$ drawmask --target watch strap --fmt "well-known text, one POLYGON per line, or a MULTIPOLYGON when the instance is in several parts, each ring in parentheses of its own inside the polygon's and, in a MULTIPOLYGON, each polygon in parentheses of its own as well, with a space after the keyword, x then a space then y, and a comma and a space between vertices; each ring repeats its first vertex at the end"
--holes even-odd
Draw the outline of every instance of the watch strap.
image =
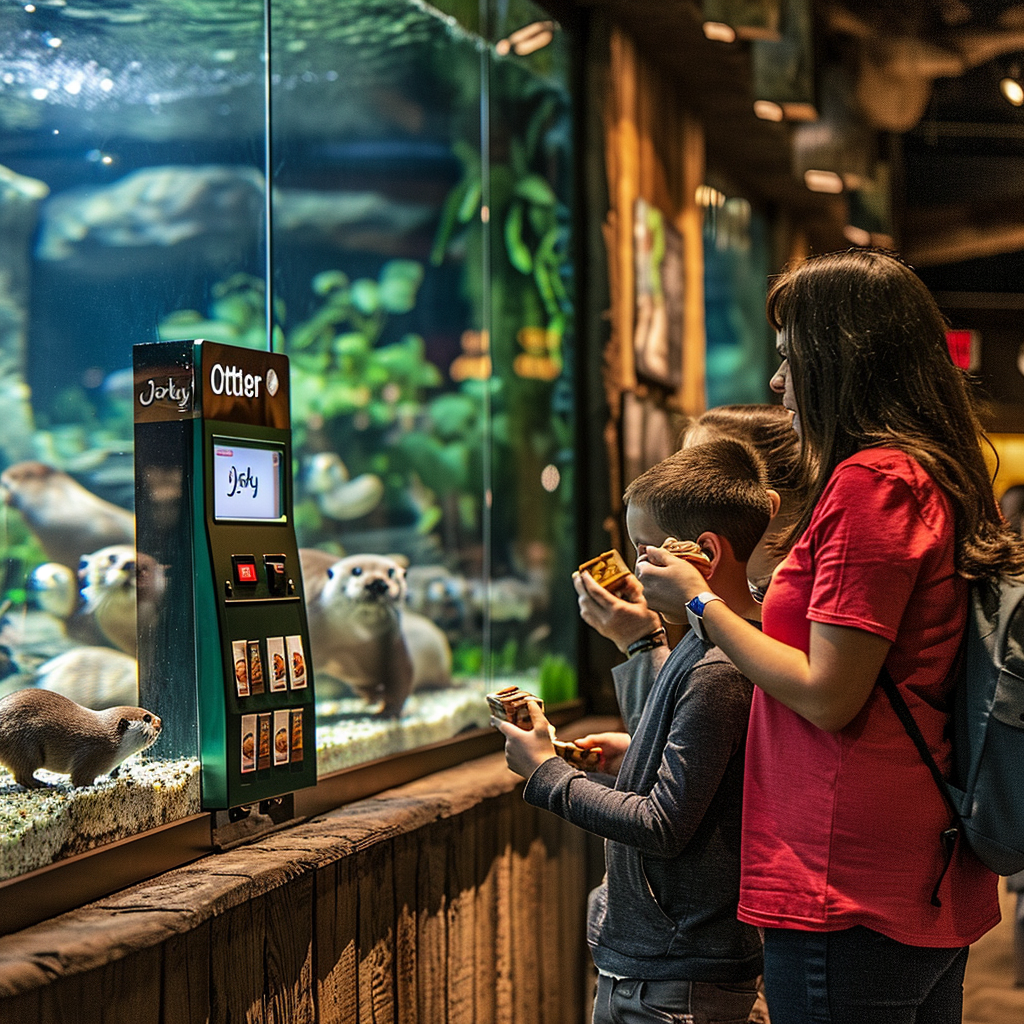
POLYGON ((703 627, 703 615, 706 605, 714 601, 723 601, 719 596, 709 591, 705 591, 699 594, 686 604, 687 619, 692 629, 703 642, 710 642, 703 627))

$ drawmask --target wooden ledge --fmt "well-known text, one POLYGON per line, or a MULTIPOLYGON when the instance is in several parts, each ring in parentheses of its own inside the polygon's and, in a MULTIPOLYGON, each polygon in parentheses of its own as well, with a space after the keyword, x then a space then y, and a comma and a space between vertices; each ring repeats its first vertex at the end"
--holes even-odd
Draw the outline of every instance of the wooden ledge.
MULTIPOLYGON (((0 938, 0 999, 23 994, 65 976, 88 972, 192 930, 209 919, 344 858, 444 818, 456 816, 482 802, 513 792, 523 781, 507 769, 502 752, 472 760, 334 810, 291 828, 227 851, 212 854, 67 913, 0 938)), ((564 730, 567 736, 616 728, 614 719, 582 719, 564 730)))

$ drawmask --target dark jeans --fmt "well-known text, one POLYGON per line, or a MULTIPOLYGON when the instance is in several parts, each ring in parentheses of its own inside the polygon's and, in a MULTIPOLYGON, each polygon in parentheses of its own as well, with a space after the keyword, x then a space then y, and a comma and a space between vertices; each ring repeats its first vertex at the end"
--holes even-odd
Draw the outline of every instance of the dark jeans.
POLYGON ((721 984, 675 980, 646 981, 635 979, 617 979, 599 973, 592 1018, 593 1024, 703 1024, 745 1024, 757 993, 757 979, 733 984, 721 984))
POLYGON ((962 1015, 963 981, 969 948, 930 948, 905 945, 862 926, 836 932, 809 932, 786 929, 765 929, 765 986, 771 1024, 960 1024, 962 1015))

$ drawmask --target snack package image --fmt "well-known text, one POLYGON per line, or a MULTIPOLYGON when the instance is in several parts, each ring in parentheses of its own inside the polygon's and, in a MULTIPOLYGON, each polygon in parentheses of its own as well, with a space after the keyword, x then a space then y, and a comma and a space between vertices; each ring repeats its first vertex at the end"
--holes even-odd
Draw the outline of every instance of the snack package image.
POLYGON ((289 677, 289 684, 292 689, 305 688, 307 684, 306 661, 301 635, 293 635, 286 638, 287 657, 289 677))
POLYGON ((248 657, 249 678, 252 695, 265 693, 264 671, 260 640, 249 640, 247 645, 248 657))
POLYGON ((302 709, 294 709, 290 711, 291 719, 291 763, 301 763, 303 759, 303 713, 302 709))
POLYGON ((272 767, 272 744, 271 740, 272 720, 272 713, 263 713, 258 715, 257 754, 257 769, 261 770, 272 767))
POLYGON ((270 690, 273 692, 286 690, 288 686, 286 654, 284 636, 267 637, 267 653, 270 676, 270 690))
POLYGON ((599 585, 612 592, 626 580, 630 572, 621 554, 615 549, 611 549, 579 565, 579 572, 587 571, 599 585))
POLYGON ((274 765, 288 764, 289 760, 290 736, 290 714, 288 709, 274 711, 274 765))
POLYGON ((246 773, 256 771, 256 741, 257 715, 243 715, 241 721, 242 739, 241 744, 241 772, 246 773))
POLYGON ((248 663, 247 644, 245 640, 234 640, 232 644, 232 653, 236 691, 238 697, 246 697, 250 695, 250 689, 248 663))

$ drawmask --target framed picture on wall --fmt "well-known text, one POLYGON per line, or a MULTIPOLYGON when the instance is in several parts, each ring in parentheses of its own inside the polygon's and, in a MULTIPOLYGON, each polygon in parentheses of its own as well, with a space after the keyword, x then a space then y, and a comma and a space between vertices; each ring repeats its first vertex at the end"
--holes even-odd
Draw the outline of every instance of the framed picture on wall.
POLYGON ((669 223, 659 210, 641 198, 636 201, 634 215, 635 284, 636 296, 633 338, 636 372, 647 379, 674 389, 682 385, 683 297, 683 241, 681 233, 669 223))

